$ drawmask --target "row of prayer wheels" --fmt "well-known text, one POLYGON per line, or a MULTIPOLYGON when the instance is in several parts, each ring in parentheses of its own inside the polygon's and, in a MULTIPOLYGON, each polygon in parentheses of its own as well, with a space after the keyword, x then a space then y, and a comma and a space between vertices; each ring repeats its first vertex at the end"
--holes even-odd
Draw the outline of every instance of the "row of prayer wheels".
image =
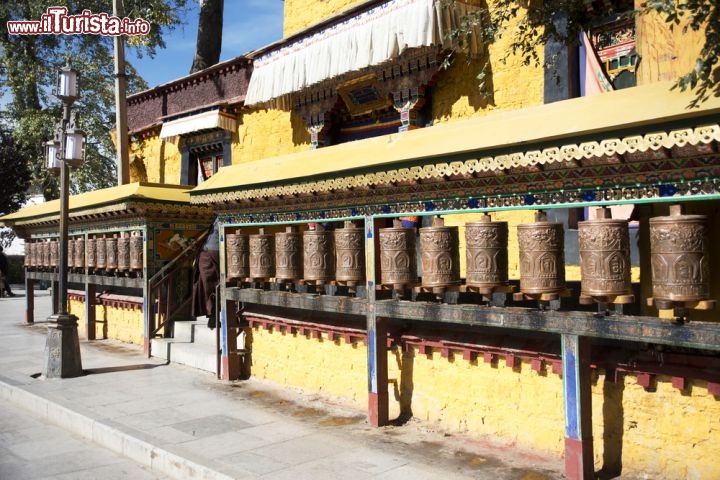
POLYGON ((226 235, 227 255, 227 272, 228 280, 267 280, 274 278, 279 281, 307 281, 321 283, 335 281, 351 286, 362 284, 365 279, 365 263, 363 229, 355 226, 350 222, 346 222, 344 228, 326 232, 321 225, 301 233, 293 226, 287 227, 285 232, 267 235, 261 227, 259 234, 250 235, 243 234, 239 231, 226 235))
MULTIPOLYGON (((87 269, 96 273, 128 273, 141 272, 143 268, 143 238, 140 231, 101 234, 90 236, 86 240, 84 236, 72 237, 68 238, 68 248, 67 267, 73 269, 87 269)), ((59 243, 57 239, 45 239, 47 240, 25 241, 25 268, 37 270, 50 270, 58 268, 59 250, 59 243)))
MULTIPOLYGON (((335 281, 361 284, 365 278, 363 230, 346 221, 345 227, 331 232, 318 228, 301 233, 294 227, 274 235, 264 233, 245 235, 239 232, 227 235, 228 279, 259 279, 335 281)), ((669 216, 650 218, 650 236, 653 295, 652 301, 661 308, 668 308, 668 304, 706 301, 709 297, 709 234, 706 216, 683 215, 679 206, 672 206, 669 216)), ((460 271, 458 227, 444 225, 442 219, 435 218, 432 226, 418 229, 422 277, 418 278, 416 236, 415 228, 402 227, 398 220, 393 227, 379 229, 380 284, 397 289, 419 286, 436 289, 450 288, 461 285, 460 271)), ((612 219, 608 208, 596 210, 596 218, 579 222, 579 246, 581 269, 581 303, 632 303, 629 226, 627 220, 612 219)), ((564 225, 548 221, 545 213, 539 210, 533 223, 517 226, 521 295, 542 300, 566 292, 564 252, 564 225)), ((466 264, 465 288, 483 293, 490 293, 508 287, 508 226, 506 222, 493 222, 488 215, 482 215, 479 221, 465 224, 466 264)))

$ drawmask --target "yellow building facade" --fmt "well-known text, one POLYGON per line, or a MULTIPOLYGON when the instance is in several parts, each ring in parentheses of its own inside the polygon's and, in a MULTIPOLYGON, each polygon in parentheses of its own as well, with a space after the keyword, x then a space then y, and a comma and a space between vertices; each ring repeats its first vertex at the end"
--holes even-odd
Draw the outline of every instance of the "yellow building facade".
MULTIPOLYGON (((694 112, 685 108, 692 96, 671 91, 667 82, 692 66, 699 43, 697 34, 679 35, 654 14, 610 27, 629 41, 598 53, 601 61, 613 48, 643 60, 611 75, 631 74, 636 87, 578 99, 579 72, 556 85, 541 65, 528 65, 509 52, 509 34, 488 47, 454 52, 449 69, 440 68, 452 47, 439 37, 354 70, 338 70, 313 83, 268 86, 272 64, 313 46, 319 53, 341 24, 352 26, 366 16, 379 24, 397 9, 435 4, 419 1, 285 0, 284 38, 272 45, 130 98, 131 181, 189 186, 191 205, 211 208, 224 227, 220 253, 228 251, 227 233, 276 233, 293 224, 302 232, 327 223, 333 229, 350 220, 364 230, 364 280, 350 287, 335 281, 278 285, 272 278, 229 278, 231 255, 222 255, 223 295, 223 378, 234 379, 244 373, 331 397, 366 410, 373 426, 414 416, 452 432, 465 432, 565 459, 567 478, 592 478, 595 472, 670 479, 719 479, 720 468, 713 459, 720 446, 720 363, 715 343, 717 311, 686 309, 679 318, 674 308, 646 302, 652 295, 649 220, 667 214, 667 203, 680 201, 689 213, 706 215, 712 239, 717 239, 719 104, 714 98, 694 112), (414 228, 430 226, 432 217, 441 216, 447 226, 458 226, 459 276, 467 277, 465 225, 489 211, 494 221, 508 221, 508 282, 517 288, 522 272, 517 226, 532 223, 538 209, 563 224, 566 237, 564 272, 573 298, 512 298, 509 290, 483 296, 453 285, 448 291, 458 297, 429 298, 419 285, 413 285, 417 298, 383 285, 378 234, 399 218, 414 217, 414 228), (577 249, 578 221, 589 220, 595 207, 620 205, 631 226, 633 303, 614 311, 610 305, 577 305, 581 276, 577 249), (477 79, 483 58, 489 60, 490 95, 481 95, 477 79)), ((107 325, 94 323, 95 333, 135 343, 148 342, 147 314, 129 308, 97 306, 96 316, 108 318, 107 325)), ((433 12, 425 17, 434 30, 453 26, 433 12)), ((708 301, 720 299, 720 279, 714 273, 708 301)), ((82 317, 85 308, 79 298, 71 306, 82 317)), ((575 49, 564 49, 561 53, 571 65, 575 49)), ((720 259, 711 255, 711 271, 719 271, 720 259)))

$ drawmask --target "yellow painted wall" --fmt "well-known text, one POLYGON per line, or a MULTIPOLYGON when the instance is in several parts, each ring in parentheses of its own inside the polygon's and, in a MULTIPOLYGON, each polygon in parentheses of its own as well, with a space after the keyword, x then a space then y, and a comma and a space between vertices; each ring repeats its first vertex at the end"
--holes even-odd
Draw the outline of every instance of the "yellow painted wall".
MULTIPOLYGON (((96 330, 95 334, 97 339, 101 339, 108 338, 139 345, 143 345, 144 341, 143 334, 143 314, 142 310, 134 309, 124 309, 100 305, 96 305, 96 330)), ((87 338, 85 326, 85 303, 81 301, 70 300, 70 312, 78 317, 78 331, 81 338, 87 338)))
POLYGON ((312 338, 301 334, 266 330, 262 328, 252 328, 251 345, 252 357, 251 374, 284 385, 298 387, 310 392, 316 392, 339 397, 359 408, 367 408, 367 349, 361 342, 349 344, 342 340, 330 341, 324 333, 321 339, 312 338))
MULTIPOLYGON (((562 379, 547 365, 541 373, 534 372, 526 359, 513 370, 502 358, 493 364, 485 363, 482 357, 472 361, 464 360, 459 353, 443 359, 438 351, 422 355, 415 347, 403 352, 396 347, 388 352, 390 413, 391 420, 407 413, 452 432, 461 432, 490 437, 497 441, 517 445, 560 457, 564 448, 564 420, 562 379)), ((605 382, 604 372, 595 375, 592 388, 595 470, 621 465, 624 475, 643 475, 656 479, 720 479, 720 466, 715 459, 720 447, 720 401, 709 395, 706 382, 694 381, 685 393, 673 388, 668 377, 657 377, 657 391, 646 391, 638 385, 634 374, 620 376, 618 382, 605 382)), ((281 384, 338 397, 356 407, 365 409, 367 404, 367 349, 362 343, 346 344, 343 340, 331 342, 324 335, 321 341, 300 335, 254 328, 252 332, 252 375, 281 384)))
MULTIPOLYGON (((514 369, 506 365, 503 358, 493 365, 484 362, 482 357, 472 362, 464 360, 460 354, 443 359, 438 351, 426 355, 414 350, 403 355, 401 359, 412 364, 403 368, 412 370, 412 412, 415 417, 435 423, 440 427, 455 432, 467 432, 495 437, 499 441, 537 449, 543 452, 560 455, 564 445, 564 422, 562 396, 562 383, 559 377, 551 373, 541 375, 531 369, 529 362, 522 362, 521 366, 514 369), (528 428, 531 419, 532 428, 528 428)), ((390 378, 399 377, 401 368, 397 359, 391 363, 390 378)), ((397 411, 397 405, 393 405, 393 410, 397 411)))
POLYGON ((140 181, 153 183, 180 184, 181 155, 177 143, 179 138, 162 139, 157 136, 153 136, 133 143, 130 149, 130 182, 140 181))
MULTIPOLYGON (((641 60, 637 70, 637 84, 641 85, 661 81, 675 80, 682 75, 688 73, 694 68, 696 59, 705 41, 704 33, 690 30, 682 32, 687 20, 683 19, 672 31, 663 17, 655 13, 638 16, 636 23, 637 43, 636 49, 641 60)), ((635 0, 635 5, 639 10, 644 0, 635 0)))
POLYGON ((595 456, 596 471, 603 466, 603 410, 609 426, 608 431, 609 436, 605 464, 613 465, 618 459, 619 436, 622 435, 622 474, 641 475, 645 478, 674 480, 679 479, 695 480, 720 478, 720 465, 717 461, 717 454, 720 450, 720 401, 708 393, 706 381, 691 381, 687 391, 682 392, 673 387, 669 377, 658 376, 656 392, 648 392, 638 385, 635 375, 627 375, 617 384, 604 385, 604 375, 600 375, 597 383, 593 389, 593 401, 595 456), (603 388, 608 392, 603 397, 603 388))
POLYGON ((283 36, 287 37, 309 27, 314 24, 340 13, 348 9, 366 2, 368 0, 284 0, 284 13, 283 36))
POLYGON ((308 150, 310 146, 309 135, 305 129, 303 120, 290 112, 276 109, 250 109, 239 116, 238 135, 238 141, 232 144, 232 159, 234 164, 258 160, 302 150, 308 150))

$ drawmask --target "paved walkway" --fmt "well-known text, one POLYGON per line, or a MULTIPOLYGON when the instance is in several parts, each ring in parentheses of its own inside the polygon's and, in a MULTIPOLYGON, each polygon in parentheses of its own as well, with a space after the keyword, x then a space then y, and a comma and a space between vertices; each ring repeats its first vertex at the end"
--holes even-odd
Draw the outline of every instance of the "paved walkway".
MULTIPOLYGON (((546 480, 562 478, 562 461, 457 435, 448 435, 416 420, 399 427, 371 428, 362 412, 339 405, 315 395, 304 395, 299 392, 254 379, 241 382, 223 382, 204 372, 143 357, 141 348, 112 341, 81 341, 82 362, 86 375, 77 378, 48 380, 37 378, 43 367, 46 326, 39 322, 32 326, 24 325, 24 297, 0 298, 0 443, 0 478, 26 478, 15 473, 29 471, 28 478, 134 478, 223 479, 233 478, 310 479, 438 479, 546 480)), ((50 296, 41 291, 36 298, 36 320, 46 318, 50 308, 50 296)))

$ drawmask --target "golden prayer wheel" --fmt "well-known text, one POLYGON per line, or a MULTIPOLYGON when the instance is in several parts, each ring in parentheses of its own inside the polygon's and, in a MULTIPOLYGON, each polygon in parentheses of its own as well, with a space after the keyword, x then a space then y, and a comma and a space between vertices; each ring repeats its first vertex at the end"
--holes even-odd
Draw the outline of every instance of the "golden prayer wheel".
POLYGON ((518 225, 517 229, 519 246, 520 268, 520 291, 525 294, 559 293, 565 289, 564 240, 563 223, 548 222, 545 212, 540 211, 535 214, 535 222, 530 224, 518 225))
POLYGON ((331 231, 325 231, 322 226, 318 224, 314 230, 308 230, 303 233, 303 276, 305 280, 322 281, 328 281, 333 279, 335 274, 335 263, 334 238, 331 231))
POLYGON ((86 244, 86 267, 89 269, 93 269, 96 267, 97 259, 97 242, 95 238, 88 237, 86 244))
POLYGON ((249 250, 250 278, 265 279, 274 277, 275 273, 275 266, 274 241, 273 234, 264 234, 264 228, 259 228, 259 234, 249 235, 249 250))
POLYGON ((31 243, 30 260, 30 264, 32 267, 36 267, 40 266, 41 262, 39 260, 38 255, 38 251, 39 253, 41 247, 39 242, 37 241, 31 243))
POLYGON ((479 222, 465 223, 466 254, 466 285, 474 287, 491 288, 507 285, 509 276, 508 271, 508 222, 492 222, 490 215, 482 215, 479 222))
POLYGON ((348 282, 358 284, 364 282, 365 278, 364 232, 364 229, 356 226, 351 221, 346 221, 343 228, 334 231, 334 236, 336 255, 336 267, 335 278, 337 281, 348 282))
POLYGON ((85 268, 85 241, 83 237, 77 237, 74 243, 74 259, 73 266, 80 269, 85 268))
POLYGON ((226 234, 227 277, 228 281, 246 278, 250 276, 249 257, 249 240, 248 235, 242 234, 241 230, 237 230, 235 234, 231 233, 226 234))
POLYGON ((74 267, 75 245, 75 240, 69 238, 67 244, 67 260, 66 265, 69 269, 70 268, 74 267))
POLYGON ((436 217, 433 220, 433 226, 420 228, 420 243, 422 274, 422 287, 444 287, 460 284, 460 272, 458 227, 445 227, 443 219, 436 217))
POLYGON ((129 245, 130 251, 130 271, 143 271, 143 239, 141 231, 133 231, 131 236, 129 245))
POLYGON ((379 229, 380 258, 381 262, 381 285, 392 285, 396 288, 414 285, 417 281, 416 237, 414 228, 404 228, 400 226, 400 221, 395 219, 393 227, 379 229))
POLYGON ((99 235, 101 236, 96 237, 96 264, 95 268, 98 270, 104 270, 106 266, 106 257, 107 259, 106 250, 106 240, 104 235, 99 235))
POLYGON ((25 242, 24 247, 24 259, 23 264, 26 268, 31 266, 32 264, 32 253, 33 243, 29 240, 25 242))
POLYGON ((626 295, 631 293, 631 271, 629 233, 627 220, 612 219, 610 208, 597 208, 595 219, 578 222, 579 249, 581 273, 581 295, 596 297, 626 295))
POLYGON ((653 298, 657 300, 688 302, 704 300, 710 297, 709 233, 706 215, 683 215, 680 205, 671 205, 669 216, 650 218, 650 245, 653 298))
POLYGON ((125 272, 129 270, 130 266, 130 238, 128 232, 121 232, 119 237, 117 241, 117 247, 118 251, 117 256, 117 268, 119 272, 125 272))
POLYGON ((55 269, 58 265, 59 245, 58 240, 50 240, 50 267, 55 269))
POLYGON ((275 277, 279 280, 299 280, 303 278, 303 238, 296 226, 287 226, 285 232, 280 232, 275 234, 275 252, 276 270, 275 277))
POLYGON ((117 259, 118 255, 117 250, 117 234, 113 234, 113 236, 105 239, 106 251, 106 259, 105 270, 109 271, 113 271, 117 269, 117 259))
POLYGON ((41 261, 42 267, 46 268, 50 268, 50 245, 49 240, 41 242, 41 261))

